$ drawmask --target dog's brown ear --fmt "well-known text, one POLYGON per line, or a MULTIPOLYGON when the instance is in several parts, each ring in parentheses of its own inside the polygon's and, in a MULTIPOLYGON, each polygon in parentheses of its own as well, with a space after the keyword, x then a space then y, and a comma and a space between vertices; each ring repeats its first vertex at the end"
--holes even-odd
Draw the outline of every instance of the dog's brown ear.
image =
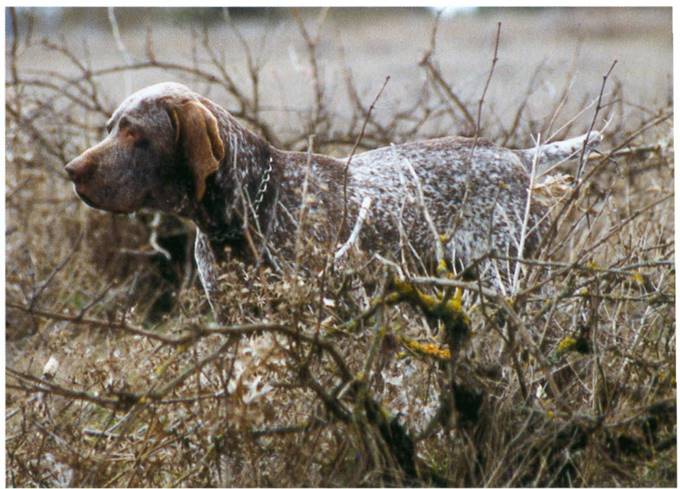
POLYGON ((199 101, 192 100, 172 106, 170 112, 175 128, 175 140, 178 150, 182 151, 187 160, 194 179, 194 187, 196 199, 201 201, 205 193, 207 177, 216 172, 225 154, 225 148, 219 133, 217 118, 199 101))

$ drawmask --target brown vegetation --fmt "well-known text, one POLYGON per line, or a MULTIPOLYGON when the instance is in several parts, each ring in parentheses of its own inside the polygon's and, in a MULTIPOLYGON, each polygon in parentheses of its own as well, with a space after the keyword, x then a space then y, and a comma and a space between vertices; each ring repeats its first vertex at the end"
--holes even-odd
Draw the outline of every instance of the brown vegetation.
MULTIPOLYGON (((494 91, 496 61, 491 28, 486 74, 474 99, 463 98, 439 68, 435 28, 419 67, 427 83, 408 108, 374 115, 382 78, 368 96, 360 95, 347 58, 343 81, 348 103, 336 109, 320 71, 323 19, 297 18, 310 76, 311 104, 301 112, 297 131, 281 129, 262 108, 261 53, 231 24, 245 58, 244 77, 235 78, 222 60, 226 47, 207 30, 193 32, 194 59, 157 57, 152 34, 147 37, 144 58, 96 68, 65 40, 40 39, 23 30, 7 42, 7 229, 6 485, 11 486, 373 486, 388 485, 519 486, 676 485, 675 297, 672 104, 644 108, 627 102, 623 83, 606 78, 578 91, 564 72, 564 89, 551 100, 553 117, 538 122, 524 113, 532 89, 515 99, 509 126, 500 122, 485 95, 494 91), (130 217, 91 211, 73 196, 62 166, 99 137, 116 100, 110 96, 110 84, 149 70, 225 97, 224 107, 280 147, 349 154, 352 150, 453 133, 479 135, 512 146, 531 146, 533 135, 574 135, 605 127, 605 150, 563 171, 579 179, 562 178, 548 188, 536 187, 537 194, 550 191, 553 223, 540 255, 531 259, 504 258, 516 272, 512 289, 500 294, 441 268, 430 277, 381 257, 350 253, 341 271, 332 266, 335 250, 299 245, 312 267, 293 264, 282 273, 233 261, 223 267, 223 304, 230 323, 216 324, 195 279, 191 258, 192 226, 177 219, 143 212, 130 217), (25 65, 24 55, 38 49, 62 60, 58 68, 25 65), (563 114, 566 99, 584 99, 580 113, 563 114)), ((17 26, 17 12, 8 10, 11 24, 17 26)), ((496 41, 503 56, 503 30, 496 41)))

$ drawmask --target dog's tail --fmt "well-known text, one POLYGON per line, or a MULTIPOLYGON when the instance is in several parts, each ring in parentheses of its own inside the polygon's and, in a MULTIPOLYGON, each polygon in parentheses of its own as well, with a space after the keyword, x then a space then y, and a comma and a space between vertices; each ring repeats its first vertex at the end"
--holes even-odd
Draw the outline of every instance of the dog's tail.
POLYGON ((579 158, 585 145, 585 158, 587 158, 590 151, 598 145, 602 140, 602 136, 600 132, 596 131, 591 131, 590 133, 562 141, 545 144, 532 148, 515 151, 529 171, 531 171, 534 160, 538 151, 538 158, 536 162, 536 175, 540 176, 548 173, 566 161, 579 158))

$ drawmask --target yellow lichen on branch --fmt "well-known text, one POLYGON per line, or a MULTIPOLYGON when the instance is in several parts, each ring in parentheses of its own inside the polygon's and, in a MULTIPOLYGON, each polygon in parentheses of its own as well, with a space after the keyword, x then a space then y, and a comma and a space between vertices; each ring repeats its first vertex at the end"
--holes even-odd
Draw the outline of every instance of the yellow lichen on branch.
POLYGON ((440 360, 451 360, 451 353, 449 349, 440 347, 433 343, 422 343, 416 340, 401 336, 399 338, 402 344, 408 349, 414 352, 440 360))
POLYGON ((558 343, 557 351, 560 355, 567 352, 573 350, 577 342, 577 340, 571 336, 566 336, 558 343))
POLYGON ((469 318, 464 313, 462 309, 462 290, 458 289, 452 298, 448 299, 441 298, 422 292, 412 284, 402 279, 395 278, 393 281, 393 287, 397 290, 386 297, 386 303, 391 304, 406 301, 423 310, 428 316, 446 321, 461 321, 467 326, 469 323, 469 318))

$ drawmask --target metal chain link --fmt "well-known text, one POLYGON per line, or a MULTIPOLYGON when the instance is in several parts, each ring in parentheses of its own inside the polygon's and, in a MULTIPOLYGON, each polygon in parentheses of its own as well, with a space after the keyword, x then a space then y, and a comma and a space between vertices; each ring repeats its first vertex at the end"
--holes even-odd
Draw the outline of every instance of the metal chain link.
POLYGON ((270 179, 272 171, 272 167, 273 157, 270 156, 268 162, 268 166, 264 173, 257 192, 254 204, 255 219, 258 219, 259 209, 263 201, 265 193, 266 193, 270 179))
MULTIPOLYGON (((273 157, 270 157, 268 161, 268 165, 264 172, 257 191, 255 199, 253 203, 254 217, 255 221, 259 219, 259 211, 269 184, 273 167, 273 157)), ((219 233, 211 233, 210 236, 213 239, 220 240, 235 239, 242 235, 242 229, 236 229, 234 230, 226 231, 219 233)))

